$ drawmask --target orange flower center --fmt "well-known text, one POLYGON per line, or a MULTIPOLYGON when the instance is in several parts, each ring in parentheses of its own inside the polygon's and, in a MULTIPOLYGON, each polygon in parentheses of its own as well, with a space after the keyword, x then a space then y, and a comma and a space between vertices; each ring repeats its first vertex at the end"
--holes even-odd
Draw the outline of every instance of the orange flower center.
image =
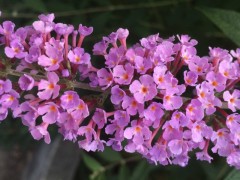
POLYGON ((144 86, 143 86, 141 90, 142 92, 142 93, 146 94, 148 92, 148 88, 144 86))
POLYGON ((136 132, 140 132, 141 130, 141 128, 140 127, 136 127, 135 130, 136 132))
POLYGON ((213 86, 217 86, 219 84, 215 81, 213 81, 212 84, 213 86))
POLYGON ((57 108, 56 107, 52 105, 52 107, 51 105, 49 109, 51 110, 49 111, 56 112, 57 110, 57 108))

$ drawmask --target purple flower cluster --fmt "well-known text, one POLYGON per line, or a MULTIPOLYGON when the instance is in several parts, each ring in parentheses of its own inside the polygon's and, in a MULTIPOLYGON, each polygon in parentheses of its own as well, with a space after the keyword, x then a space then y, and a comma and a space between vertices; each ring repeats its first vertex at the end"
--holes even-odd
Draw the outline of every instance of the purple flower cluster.
POLYGON ((239 49, 230 52, 220 48, 210 48, 208 56, 201 57, 197 55, 196 45, 197 41, 185 35, 163 39, 157 34, 141 39, 140 42, 133 46, 128 48, 125 42, 128 35, 128 29, 119 29, 118 31, 111 33, 108 37, 104 37, 101 42, 94 45, 93 54, 104 56, 106 67, 97 71, 99 85, 104 89, 111 87, 111 94, 110 99, 115 108, 113 117, 105 120, 106 124, 105 133, 111 135, 106 144, 118 152, 123 149, 128 152, 137 152, 141 154, 151 162, 164 165, 171 164, 186 166, 189 159, 189 152, 197 150, 196 155, 197 159, 211 162, 212 158, 209 154, 209 149, 221 156, 226 157, 229 164, 240 169, 240 161, 233 157, 240 155, 239 143, 240 121, 240 115, 236 112, 240 107, 240 90, 234 89, 237 84, 240 80, 239 49), (234 124, 231 128, 228 125, 229 117, 234 124), (178 77, 184 77, 184 81, 180 81, 178 77), (127 144, 123 147, 123 140, 127 144))
POLYGON ((92 55, 101 56, 105 59, 105 66, 99 69, 92 66, 90 54, 82 47, 85 37, 92 33, 93 28, 84 26, 81 23, 76 31, 72 25, 60 23, 55 23, 53 14, 39 15, 39 20, 34 22, 31 26, 22 27, 16 30, 13 22, 5 21, 0 26, 0 44, 4 44, 4 48, 6 57, 1 57, 0 65, 2 80, 0 80, 0 120, 5 120, 10 109, 14 117, 21 118, 22 123, 27 126, 34 139, 39 140, 43 138, 46 143, 50 143, 51 139, 48 126, 56 126, 65 139, 78 143, 80 148, 90 151, 103 151, 106 145, 117 151, 124 150, 129 153, 138 152, 152 163, 165 165, 172 164, 183 166, 188 164, 190 152, 195 151, 197 159, 212 162, 211 154, 216 153, 226 158, 229 165, 240 168, 240 113, 240 92, 239 88, 240 76, 240 49, 229 51, 219 48, 209 48, 209 54, 202 57, 198 56, 196 46, 198 42, 186 35, 174 36, 164 40, 157 34, 141 39, 138 43, 130 47, 126 46, 129 30, 120 28, 94 45, 92 55), (88 89, 92 91, 98 91, 101 86, 104 95, 108 93, 114 110, 110 112, 104 111, 104 106, 99 107, 98 99, 83 94, 79 96, 81 89, 88 89), (10 80, 8 75, 17 76, 19 81, 10 80))

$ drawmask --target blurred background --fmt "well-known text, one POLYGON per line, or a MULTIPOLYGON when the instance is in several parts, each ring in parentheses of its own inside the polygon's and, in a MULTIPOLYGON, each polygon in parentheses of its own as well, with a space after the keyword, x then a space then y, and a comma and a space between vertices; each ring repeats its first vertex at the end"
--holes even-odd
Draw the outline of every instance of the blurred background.
MULTIPOLYGON (((45 0, 0 0, 0 9, 2 12, 1 22, 4 20, 13 20, 17 27, 28 25, 35 21, 40 13, 54 12, 56 17, 55 22, 60 22, 69 24, 73 24, 76 28, 81 24, 94 27, 94 31, 92 35, 87 38, 84 45, 88 52, 91 52, 94 43, 100 41, 102 37, 107 35, 116 30, 120 27, 129 29, 130 34, 127 41, 129 45, 135 44, 140 39, 149 35, 159 33, 161 37, 166 38, 173 35, 182 34, 187 34, 200 42, 197 46, 200 56, 207 55, 209 47, 219 47, 227 49, 236 49, 240 43, 233 40, 231 36, 213 23, 211 18, 198 9, 205 8, 216 8, 240 12, 240 0, 130 0, 45 0)), ((196 179, 220 179, 229 178, 232 168, 228 167, 223 158, 214 157, 212 165, 205 162, 196 161, 195 154, 190 155, 191 159, 188 166, 184 168, 173 166, 167 166, 167 167, 151 165, 136 154, 117 153, 108 149, 103 153, 89 153, 81 152, 80 156, 72 176, 72 180, 93 179, 122 180, 133 180, 148 179, 153 180, 196 179)), ((4 177, 8 177, 8 179, 18 179, 28 164, 37 149, 41 146, 41 142, 33 141, 27 129, 18 120, 14 120, 10 117, 0 124, 0 167, 5 175, 0 177, 0 180, 4 177)), ((235 23, 240 25, 240 19, 235 23)), ((53 139, 56 130, 53 129, 53 139)))

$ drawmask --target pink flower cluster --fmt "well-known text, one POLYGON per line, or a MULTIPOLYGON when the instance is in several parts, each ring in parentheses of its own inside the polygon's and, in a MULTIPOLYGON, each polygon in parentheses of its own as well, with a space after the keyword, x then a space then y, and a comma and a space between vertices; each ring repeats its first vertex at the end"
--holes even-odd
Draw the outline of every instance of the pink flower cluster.
POLYGON ((15 118, 20 118, 23 124, 28 127, 33 138, 37 140, 44 138, 46 143, 50 143, 50 135, 47 127, 55 125, 66 140, 78 141, 79 147, 88 151, 103 151, 105 146, 110 146, 117 151, 124 150, 129 153, 138 152, 152 163, 165 165, 172 164, 187 166, 189 159, 189 154, 194 150, 197 159, 212 162, 211 154, 216 153, 226 158, 229 165, 240 168, 240 113, 240 92, 239 88, 240 76, 240 49, 229 51, 219 48, 209 48, 209 54, 202 57, 197 55, 196 46, 198 42, 186 35, 174 36, 164 40, 157 34, 141 39, 139 43, 129 47, 126 40, 129 34, 129 30, 120 28, 94 45, 92 55, 101 56, 105 59, 105 67, 98 69, 92 66, 90 54, 86 52, 82 46, 84 38, 92 33, 93 28, 84 26, 80 24, 77 30, 71 25, 54 22, 54 14, 39 15, 39 20, 34 22, 31 26, 22 27, 16 30, 13 22, 5 21, 0 26, 0 42, 4 47, 6 58, 2 56, 0 64, 2 80, 0 80, 0 119, 4 121, 10 109, 15 118), (92 91, 98 91, 101 86, 104 95, 108 93, 114 110, 107 112, 95 102, 100 99, 90 98, 88 94, 79 96, 81 89, 88 89, 92 91), (17 82, 9 79, 10 75, 19 77, 17 82))

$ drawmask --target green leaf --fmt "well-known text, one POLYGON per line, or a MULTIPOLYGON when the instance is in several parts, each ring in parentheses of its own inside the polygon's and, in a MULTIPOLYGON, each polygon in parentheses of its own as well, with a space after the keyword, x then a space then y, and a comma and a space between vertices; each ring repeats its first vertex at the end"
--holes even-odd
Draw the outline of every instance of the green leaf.
POLYGON ((236 169, 235 169, 231 171, 224 180, 239 180, 240 178, 240 171, 236 169))
POLYGON ((131 180, 137 180, 144 179, 143 176, 146 177, 146 169, 148 165, 145 161, 143 161, 139 162, 139 163, 133 172, 132 177, 131 175, 131 180))
POLYGON ((125 180, 129 177, 128 174, 129 173, 127 168, 126 165, 127 164, 122 164, 119 170, 118 176, 118 180, 125 180))
POLYGON ((85 153, 83 153, 83 160, 87 167, 94 172, 94 171, 98 171, 103 168, 101 164, 93 158, 85 153))
POLYGON ((46 12, 47 10, 45 5, 42 0, 24 0, 24 2, 25 6, 32 9, 33 10, 40 12, 46 12))
POLYGON ((120 153, 117 152, 112 150, 111 148, 107 147, 106 147, 103 152, 99 152, 98 154, 102 159, 107 161, 109 162, 113 162, 120 161, 122 158, 120 154, 120 153))
POLYGON ((222 30, 227 37, 228 37, 235 43, 239 46, 240 46, 240 13, 238 13, 234 11, 220 9, 214 8, 203 7, 201 8, 197 8, 197 9, 210 19, 214 24, 222 30))

